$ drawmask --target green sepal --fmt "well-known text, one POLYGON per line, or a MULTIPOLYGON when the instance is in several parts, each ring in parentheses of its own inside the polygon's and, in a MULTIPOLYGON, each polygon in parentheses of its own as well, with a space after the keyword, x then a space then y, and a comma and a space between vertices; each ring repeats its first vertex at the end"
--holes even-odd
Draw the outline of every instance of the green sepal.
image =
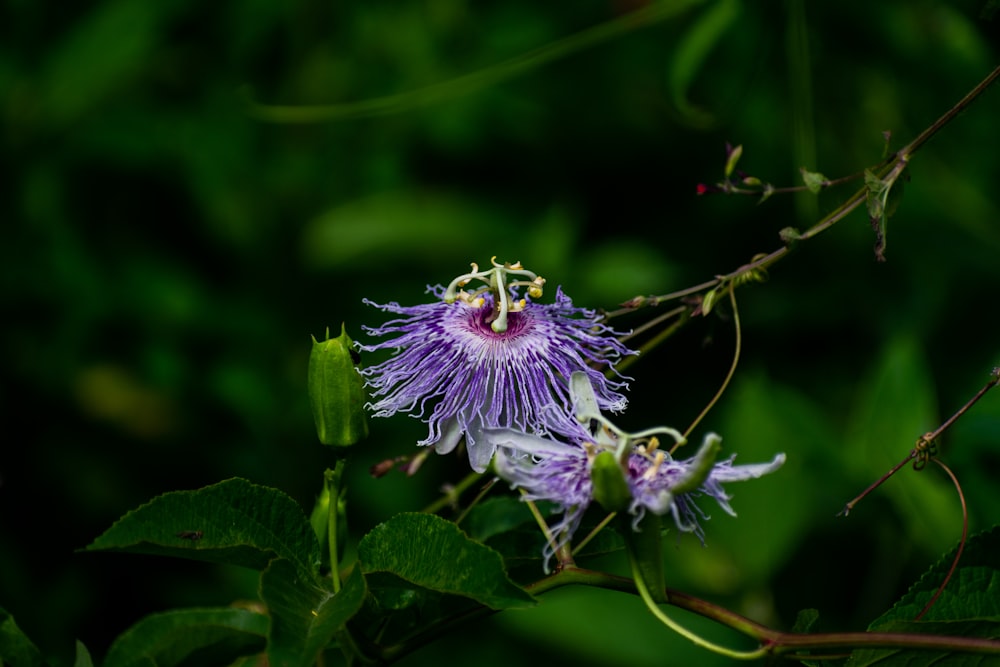
POLYGON ((355 365, 356 352, 352 349, 352 342, 343 325, 341 335, 331 339, 327 330, 326 340, 319 342, 314 338, 308 369, 308 390, 318 437, 322 444, 338 447, 350 446, 367 437, 368 433, 367 417, 364 406, 366 401, 364 382, 355 365))
POLYGON ((694 491, 698 489, 710 475, 721 447, 721 437, 714 433, 709 433, 705 437, 701 446, 683 476, 679 477, 669 490, 675 496, 694 491))
POLYGON ((599 453, 594 459, 591 470, 591 478, 593 489, 593 496, 607 512, 622 512, 628 510, 631 503, 631 493, 624 475, 621 464, 616 459, 613 452, 606 450, 599 453))

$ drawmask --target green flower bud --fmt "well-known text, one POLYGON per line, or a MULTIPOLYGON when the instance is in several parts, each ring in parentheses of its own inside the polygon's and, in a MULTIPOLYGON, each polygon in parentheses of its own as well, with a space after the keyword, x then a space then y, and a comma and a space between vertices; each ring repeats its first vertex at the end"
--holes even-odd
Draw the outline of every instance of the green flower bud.
POLYGON ((368 436, 367 417, 364 406, 366 399, 363 379, 355 366, 358 353, 352 348, 352 343, 342 324, 342 332, 339 337, 331 339, 327 330, 326 340, 318 343, 314 337, 308 370, 308 390, 318 436, 322 444, 340 447, 350 446, 368 436))
POLYGON ((621 465, 614 456, 613 452, 605 450, 599 453, 594 459, 591 470, 591 479, 593 486, 593 496, 606 511, 613 512, 620 512, 628 509, 632 499, 630 490, 621 465))

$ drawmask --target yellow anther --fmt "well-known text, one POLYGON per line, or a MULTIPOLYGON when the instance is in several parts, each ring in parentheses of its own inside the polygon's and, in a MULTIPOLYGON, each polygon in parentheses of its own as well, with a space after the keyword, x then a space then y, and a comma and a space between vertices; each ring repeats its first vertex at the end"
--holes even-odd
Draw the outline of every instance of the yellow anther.
POLYGON ((651 436, 648 442, 647 451, 651 452, 657 449, 660 443, 656 436, 651 436))
POLYGON ((652 480, 657 474, 665 459, 665 454, 661 451, 657 451, 653 462, 649 468, 643 473, 642 478, 647 481, 652 480))

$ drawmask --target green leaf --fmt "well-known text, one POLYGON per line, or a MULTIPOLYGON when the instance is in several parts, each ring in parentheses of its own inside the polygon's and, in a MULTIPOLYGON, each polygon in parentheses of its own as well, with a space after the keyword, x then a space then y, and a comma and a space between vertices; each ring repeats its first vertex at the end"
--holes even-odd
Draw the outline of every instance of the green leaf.
POLYGON ((828 179, 821 173, 808 171, 803 168, 801 172, 804 183, 809 191, 814 194, 818 194, 828 179))
POLYGON ((166 493, 128 513, 87 547, 84 551, 109 551, 170 556, 237 565, 262 571, 274 557, 282 557, 292 561, 301 573, 317 574, 320 558, 316 536, 298 504, 284 493, 275 489, 253 484, 241 478, 235 478, 198 490, 166 493))
MULTIPOLYGON (((936 602, 919 621, 914 620, 939 588, 954 560, 957 548, 946 555, 917 581, 892 608, 873 622, 868 629, 874 632, 900 632, 1000 639, 1000 525, 970 538, 958 566, 948 584, 936 602)), ((949 665, 980 665, 995 664, 997 656, 941 651, 894 649, 856 650, 847 663, 849 667, 861 667, 872 665, 904 664, 910 667, 949 665)))
MULTIPOLYGON (((531 567, 539 568, 543 556, 542 551, 547 541, 533 520, 513 528, 505 528, 503 532, 492 535, 486 540, 486 544, 502 556, 509 569, 513 567, 531 563, 531 567)), ((583 558, 621 551, 625 546, 622 536, 610 526, 606 526, 583 547, 573 554, 578 563, 583 558)), ((580 541, 596 527, 598 522, 606 517, 606 513, 594 511, 587 514, 576 532, 576 541, 580 541)), ((539 507, 545 517, 546 513, 543 508, 539 507)))
POLYGON ((0 665, 15 667, 42 667, 45 663, 40 652, 36 647, 19 628, 11 615, 0 607, 0 665))
POLYGON ((313 581, 303 579, 290 561, 280 558, 274 560, 261 576, 261 597, 268 606, 271 620, 267 651, 269 664, 276 667, 315 665, 318 655, 344 627, 345 623, 360 610, 367 591, 364 577, 356 567, 340 591, 335 593, 313 581))
POLYGON ((376 527, 361 540, 358 547, 359 563, 364 573, 379 572, 391 573, 412 584, 435 591, 467 597, 493 609, 531 607, 535 602, 534 598, 511 581, 504 570, 502 559, 496 551, 470 539, 455 524, 434 515, 415 513, 403 513, 376 527))
MULTIPOLYGON (((853 468, 855 485, 860 491, 878 478, 907 455, 919 437, 935 428, 940 423, 932 377, 921 343, 911 335, 900 335, 889 341, 865 380, 859 384, 842 450, 844 462, 853 468)), ((906 523, 906 532, 919 544, 935 552, 945 550, 961 532, 961 511, 954 487, 934 465, 917 472, 907 465, 874 492, 893 501, 906 523)), ((869 511, 863 502, 853 512, 869 511)))
POLYGON ((737 145, 730 150, 724 169, 724 177, 728 180, 732 174, 742 155, 743 151, 742 145, 737 145))
POLYGON ((621 37, 636 29, 653 25, 678 14, 701 0, 673 0, 669 2, 657 2, 561 39, 556 40, 491 66, 457 77, 410 91, 354 102, 317 106, 273 106, 251 103, 250 110, 255 117, 265 121, 287 123, 307 123, 379 116, 409 111, 416 108, 471 94, 594 46, 621 37))
POLYGON ((41 78, 45 99, 42 107, 52 119, 60 123, 76 118, 98 105, 120 87, 141 74, 157 46, 158 34, 180 4, 176 3, 151 3, 140 0, 111 0, 90 5, 91 9, 80 20, 76 21, 66 37, 53 48, 43 70, 41 78))
POLYGON ((108 651, 103 667, 170 667, 183 664, 227 664, 236 658, 261 652, 265 646, 268 620, 265 615, 243 609, 231 608, 202 608, 170 611, 147 616, 117 638, 108 651))
POLYGON ((718 0, 702 14, 681 39, 670 65, 668 81, 674 104, 679 112, 690 123, 703 126, 713 121, 711 115, 697 107, 689 101, 688 94, 692 84, 704 66, 713 49, 721 43, 726 33, 736 24, 742 10, 741 3, 736 0, 718 0))
POLYGON ((76 650, 74 663, 74 667, 93 667, 93 661, 87 648, 81 641, 77 640, 76 643, 76 650))
POLYGON ((637 575, 641 576, 653 600, 660 603, 666 603, 665 581, 662 544, 663 538, 662 517, 651 512, 647 512, 635 531, 632 527, 632 518, 627 515, 619 515, 620 531, 624 536, 626 547, 630 552, 637 566, 637 575))
POLYGON ((810 608, 799 610, 796 616, 796 619, 792 628, 792 632, 799 633, 804 633, 809 632, 818 620, 819 616, 818 610, 810 608))
POLYGON ((526 504, 514 496, 495 496, 479 502, 469 511, 462 523, 462 527, 473 540, 484 542, 494 536, 502 534, 526 523, 533 522, 533 518, 526 504))
POLYGON ((867 189, 866 200, 867 210, 872 228, 876 236, 875 251, 878 261, 885 261, 884 253, 886 245, 887 219, 886 204, 889 193, 890 184, 879 178, 872 171, 866 170, 864 176, 867 189))

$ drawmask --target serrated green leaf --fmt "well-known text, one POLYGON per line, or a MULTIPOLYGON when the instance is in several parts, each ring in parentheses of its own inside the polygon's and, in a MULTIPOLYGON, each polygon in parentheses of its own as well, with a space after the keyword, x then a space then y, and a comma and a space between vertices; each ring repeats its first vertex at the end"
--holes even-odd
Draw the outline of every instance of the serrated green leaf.
POLYGON ((45 663, 39 650, 19 628, 11 615, 0 607, 0 664, 12 667, 43 667, 45 663))
POLYGON ((265 615, 244 609, 232 608, 204 608, 176 610, 150 615, 138 622, 114 641, 103 663, 103 667, 170 667, 183 664, 227 664, 239 657, 264 651, 268 620, 265 615))
POLYGON ((515 497, 509 496, 496 496, 479 502, 468 513, 462 523, 462 527, 471 538, 484 543, 490 538, 508 531, 529 522, 533 522, 533 518, 526 504, 515 497))
POLYGON ((434 515, 415 513, 402 513, 376 527, 361 540, 358 547, 359 563, 364 573, 379 572, 391 573, 412 584, 438 592, 468 597, 493 609, 518 608, 532 606, 535 602, 534 598, 511 581, 504 570, 502 558, 496 551, 470 539, 455 524, 434 515))
POLYGON ((240 478, 234 478, 199 490, 170 492, 157 497, 125 515, 84 550, 89 551, 109 551, 161 555, 237 565, 263 570, 274 557, 290 559, 301 572, 315 575, 318 570, 320 558, 318 541, 300 506, 291 498, 279 490, 254 484, 240 478))
MULTIPOLYGON (((938 589, 954 561, 956 550, 951 551, 925 573, 892 608, 873 622, 868 629, 877 632, 896 632, 1000 639, 1000 527, 995 527, 969 539, 958 566, 949 582, 935 603, 919 621, 915 620, 938 589)), ((865 667, 871 665, 903 664, 914 667, 948 665, 971 665, 982 666, 999 662, 998 656, 955 652, 901 649, 856 650, 847 663, 849 667, 865 667)))
MULTIPOLYGON (((545 538, 536 525, 532 522, 490 537, 486 543, 500 554, 509 567, 521 565, 542 560, 545 538)), ((577 560, 590 556, 602 555, 623 550, 625 546, 624 541, 620 533, 609 526, 603 529, 578 551, 574 551, 574 556, 577 560)), ((596 517, 604 518, 604 513, 593 515, 589 521, 586 517, 576 532, 577 540, 590 533, 597 525, 596 517)))
POLYGON ((314 580, 303 579, 292 563, 285 559, 275 559, 262 574, 260 593, 270 612, 270 628, 267 652, 270 665, 284 667, 315 665, 317 656, 344 627, 345 623, 360 610, 366 594, 366 583, 360 571, 355 569, 339 592, 335 593, 314 580))

